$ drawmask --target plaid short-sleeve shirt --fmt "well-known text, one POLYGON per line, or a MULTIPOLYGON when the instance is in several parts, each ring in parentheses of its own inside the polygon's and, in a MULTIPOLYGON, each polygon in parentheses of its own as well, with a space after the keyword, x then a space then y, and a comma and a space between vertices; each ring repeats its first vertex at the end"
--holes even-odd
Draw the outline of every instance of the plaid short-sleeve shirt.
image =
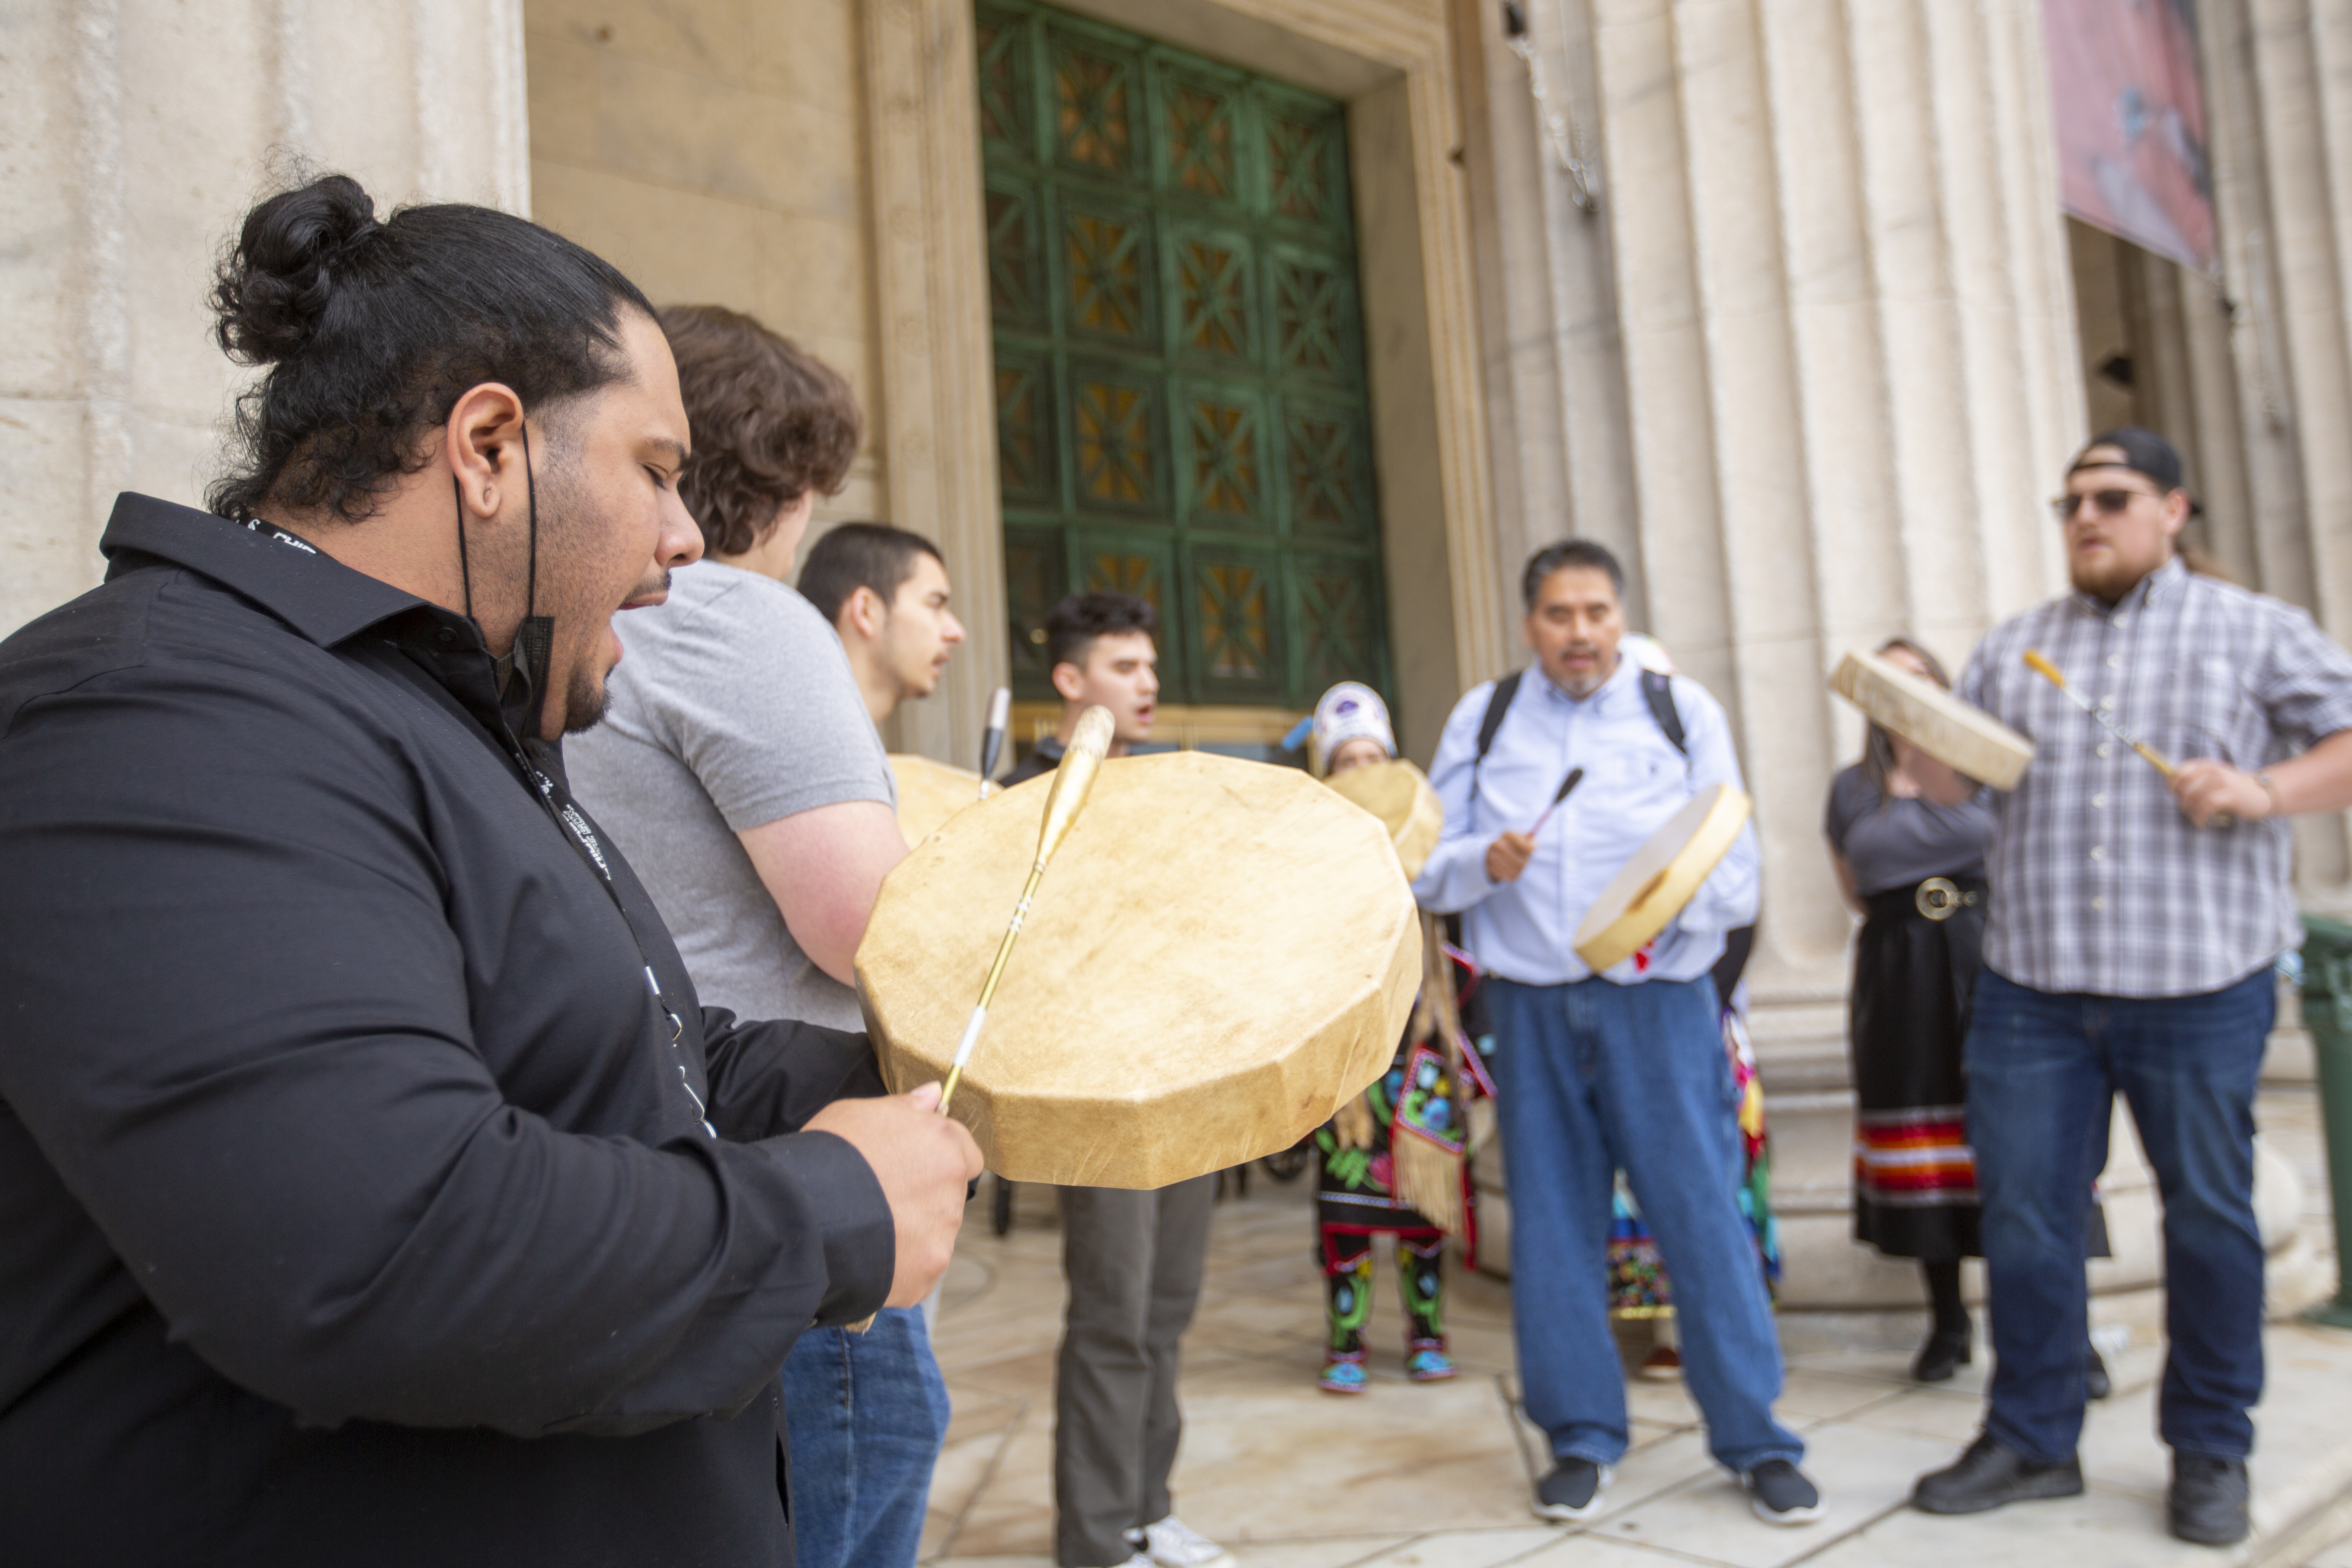
POLYGON ((2079 593, 2051 601, 2000 625, 1980 643, 1961 679, 1958 694, 2032 739, 2037 755, 2015 792, 1996 796, 1996 826, 1989 859, 1992 895, 1985 948, 1987 965, 2014 982, 2041 991, 2157 998, 2211 992, 2243 979, 2302 940, 2290 880, 2290 831, 2276 818, 2200 831, 2189 821, 2157 771, 2022 663, 2024 651, 2037 648, 2128 731, 2176 762, 2211 756, 2252 772, 2352 726, 2352 661, 2302 609, 2189 571, 2175 558, 2111 607, 2079 593))

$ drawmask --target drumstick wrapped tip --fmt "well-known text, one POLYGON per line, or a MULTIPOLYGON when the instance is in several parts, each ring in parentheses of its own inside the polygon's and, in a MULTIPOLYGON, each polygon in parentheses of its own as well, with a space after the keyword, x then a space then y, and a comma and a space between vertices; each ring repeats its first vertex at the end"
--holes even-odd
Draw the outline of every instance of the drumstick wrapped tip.
POLYGON ((2027 648, 2022 655, 2026 666, 2061 689, 2065 689, 2066 681, 2062 672, 2043 655, 2038 649, 2027 648))
POLYGON ((1109 710, 1099 705, 1087 708, 1081 715, 1056 770, 1042 824, 1036 867, 1041 872, 1070 830, 1089 793, 1113 738, 1115 724, 1109 710))
POLYGON ((1108 710, 1097 704, 1083 711, 1055 771, 1041 826, 1038 851, 1028 881, 993 961, 980 998, 967 1024, 942 1089, 939 1112, 947 1115, 963 1069, 976 1046, 990 1005, 1049 861, 1067 836, 1089 794, 1114 735, 1114 721, 1108 710))

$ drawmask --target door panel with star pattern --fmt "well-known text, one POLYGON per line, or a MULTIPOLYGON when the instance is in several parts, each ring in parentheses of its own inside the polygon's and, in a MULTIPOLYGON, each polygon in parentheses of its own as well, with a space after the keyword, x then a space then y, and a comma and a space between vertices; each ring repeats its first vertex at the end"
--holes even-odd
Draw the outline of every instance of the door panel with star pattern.
POLYGON ((1141 594, 1160 611, 1162 690, 1173 703, 1309 706, 1330 681, 1355 678, 1385 689, 1390 672, 1343 104, 1043 5, 985 0, 976 9, 1000 462, 1015 688, 1026 698, 1052 695, 1042 657, 1044 616, 1065 593, 1107 587, 1141 594))

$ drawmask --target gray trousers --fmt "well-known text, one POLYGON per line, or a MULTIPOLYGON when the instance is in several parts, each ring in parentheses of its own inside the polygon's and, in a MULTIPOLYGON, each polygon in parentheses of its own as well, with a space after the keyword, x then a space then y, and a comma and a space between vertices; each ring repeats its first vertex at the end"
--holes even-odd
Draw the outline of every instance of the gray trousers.
POLYGON ((1201 1287, 1215 1178, 1202 1177, 1157 1191, 1070 1187, 1061 1193, 1069 1306, 1055 1382, 1055 1554, 1060 1568, 1113 1568, 1134 1554, 1124 1531, 1163 1519, 1173 1510, 1167 1482, 1178 1451, 1181 1423, 1175 1395, 1180 1341, 1193 1314, 1201 1287))

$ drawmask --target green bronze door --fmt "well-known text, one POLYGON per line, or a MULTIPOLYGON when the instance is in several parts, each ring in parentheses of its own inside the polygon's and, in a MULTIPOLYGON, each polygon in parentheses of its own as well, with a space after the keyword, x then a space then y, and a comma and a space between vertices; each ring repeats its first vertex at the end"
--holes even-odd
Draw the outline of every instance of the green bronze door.
POLYGON ((1337 101, 1043 5, 983 0, 976 13, 1002 490, 1015 689, 1029 699, 1052 696, 1042 658, 1044 616, 1066 592, 1112 587, 1149 597, 1160 612, 1163 698, 1171 703, 1303 709, 1340 678, 1388 688, 1388 662, 1343 106, 1337 101))

